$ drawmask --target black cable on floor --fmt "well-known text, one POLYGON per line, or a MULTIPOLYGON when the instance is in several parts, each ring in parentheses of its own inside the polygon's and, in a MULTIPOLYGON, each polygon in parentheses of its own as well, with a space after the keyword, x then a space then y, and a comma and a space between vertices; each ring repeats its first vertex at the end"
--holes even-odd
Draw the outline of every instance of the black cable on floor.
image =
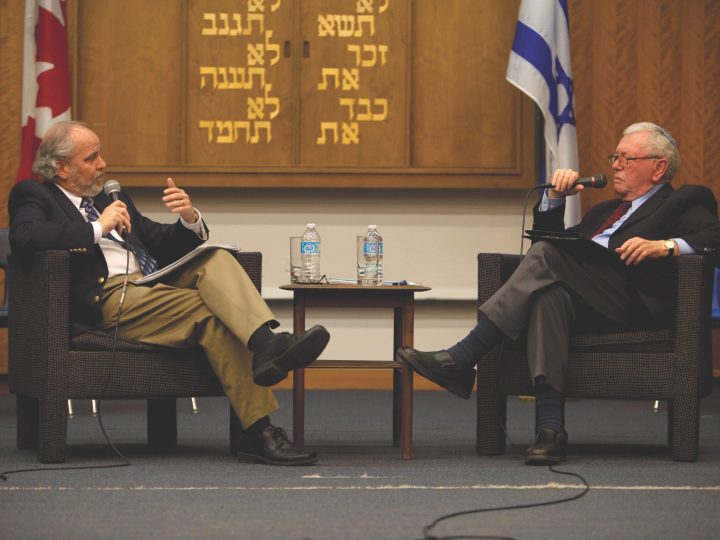
POLYGON ((430 524, 423 528, 423 540, 439 540, 484 539, 515 540, 509 537, 468 535, 452 536, 437 536, 430 534, 430 530, 443 521, 462 516, 489 512, 535 508, 570 502, 579 499, 588 493, 590 489, 590 485, 580 474, 569 471, 562 471, 555 469, 552 465, 548 467, 549 471, 557 474, 573 476, 581 480, 585 487, 581 492, 569 497, 542 502, 496 507, 483 508, 461 511, 441 516, 430 524))
MULTIPOLYGON (((461 511, 441 516, 428 525, 423 528, 423 540, 515 540, 511 537, 478 535, 466 536, 468 535, 441 536, 437 536, 430 534, 430 530, 443 521, 457 517, 488 512, 512 510, 532 508, 553 505, 573 501, 583 497, 590 489, 589 483, 577 472, 555 470, 551 464, 548 470, 557 474, 573 476, 581 480, 584 485, 583 491, 573 496, 544 502, 498 507, 483 508, 461 511)), ((502 339, 498 348, 498 366, 501 362, 506 340, 502 339)), ((511 440, 504 424, 501 421, 500 426, 509 442, 511 447, 515 446, 511 440)))

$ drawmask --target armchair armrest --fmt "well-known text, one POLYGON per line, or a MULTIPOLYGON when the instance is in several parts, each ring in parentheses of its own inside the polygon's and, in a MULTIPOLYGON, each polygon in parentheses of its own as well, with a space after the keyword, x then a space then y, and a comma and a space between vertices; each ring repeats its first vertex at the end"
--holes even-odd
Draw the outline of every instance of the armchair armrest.
POLYGON ((234 253, 235 257, 244 269, 259 292, 261 292, 262 270, 262 252, 241 252, 243 251, 234 253))
MULTIPOLYGON (((712 379, 711 328, 711 317, 714 267, 711 258, 698 255, 677 256, 678 274, 677 307, 675 325, 675 337, 679 359, 685 359, 692 367, 697 366, 697 376, 701 383, 701 395, 707 395, 712 379)), ((690 366, 677 365, 675 369, 687 370, 690 366)))
POLYGON ((481 253, 477 255, 478 265, 478 297, 479 305, 481 305, 486 301, 504 284, 520 263, 520 255, 514 255, 491 253, 481 253))
POLYGON ((21 261, 11 254, 8 258, 9 335, 9 381, 12 392, 28 395, 37 395, 48 386, 48 377, 64 379, 67 375, 67 366, 63 364, 68 357, 69 340, 68 301, 69 275, 69 253, 60 251, 46 251, 36 253, 30 261, 21 261))

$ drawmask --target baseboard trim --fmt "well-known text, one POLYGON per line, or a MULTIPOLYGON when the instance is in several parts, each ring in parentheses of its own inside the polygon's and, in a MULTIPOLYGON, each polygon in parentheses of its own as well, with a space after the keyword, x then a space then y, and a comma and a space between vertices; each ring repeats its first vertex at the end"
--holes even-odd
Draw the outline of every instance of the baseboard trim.
MULTIPOLYGON (((357 390, 392 390, 392 374, 390 369, 376 369, 328 368, 317 369, 307 368, 305 372, 305 388, 313 390, 317 389, 328 390, 342 389, 357 390)), ((415 373, 413 377, 413 388, 420 391, 433 390, 445 390, 415 373)), ((273 388, 280 389, 292 389, 292 374, 286 379, 273 388)))

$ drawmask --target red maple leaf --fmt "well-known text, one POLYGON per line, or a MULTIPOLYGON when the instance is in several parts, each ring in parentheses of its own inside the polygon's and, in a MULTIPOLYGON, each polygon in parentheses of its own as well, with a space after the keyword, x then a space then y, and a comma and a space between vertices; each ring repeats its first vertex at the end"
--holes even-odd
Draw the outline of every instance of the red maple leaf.
MULTIPOLYGON (((52 68, 45 71, 37 77, 38 85, 38 92, 36 100, 36 107, 49 107, 54 118, 70 108, 70 93, 67 36, 66 28, 52 13, 39 6, 35 35, 37 51, 36 56, 36 61, 52 64, 52 68)), ((60 2, 64 20, 66 20, 66 1, 60 2)))

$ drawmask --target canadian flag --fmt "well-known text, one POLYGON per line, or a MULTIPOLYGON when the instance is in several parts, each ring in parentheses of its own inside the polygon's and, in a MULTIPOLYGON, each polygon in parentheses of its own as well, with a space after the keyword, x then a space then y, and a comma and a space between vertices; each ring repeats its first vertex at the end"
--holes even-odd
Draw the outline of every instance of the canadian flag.
POLYGON ((66 0, 26 0, 24 24, 24 57, 23 80, 22 125, 22 153, 16 181, 29 178, 36 178, 32 171, 32 164, 41 139, 49 127, 55 122, 71 119, 71 107, 69 77, 66 8, 66 0))

